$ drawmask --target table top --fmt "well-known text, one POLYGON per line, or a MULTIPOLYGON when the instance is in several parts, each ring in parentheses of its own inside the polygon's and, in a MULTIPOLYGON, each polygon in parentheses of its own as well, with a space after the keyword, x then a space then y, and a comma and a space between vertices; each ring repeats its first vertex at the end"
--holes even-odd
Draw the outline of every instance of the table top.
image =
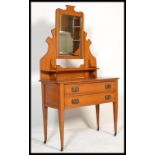
POLYGON ((110 81, 120 79, 116 77, 103 77, 105 78, 101 77, 96 77, 98 78, 80 78, 68 79, 54 80, 38 80, 44 83, 62 83, 66 84, 71 83, 87 83, 85 82, 89 83, 94 82, 110 81))

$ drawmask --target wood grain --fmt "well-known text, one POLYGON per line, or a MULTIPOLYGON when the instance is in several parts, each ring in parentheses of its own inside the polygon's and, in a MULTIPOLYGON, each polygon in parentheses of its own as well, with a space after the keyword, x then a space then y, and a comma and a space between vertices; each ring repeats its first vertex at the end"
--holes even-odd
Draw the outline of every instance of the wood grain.
POLYGON ((59 88, 60 95, 59 100, 60 100, 59 105, 58 113, 59 117, 59 121, 60 135, 61 146, 61 150, 63 150, 64 142, 64 86, 65 85, 61 84, 60 83, 59 88))
POLYGON ((96 114, 97 126, 97 130, 99 130, 99 119, 100 109, 100 105, 98 103, 96 106, 96 114))
POLYGON ((77 84, 79 83, 75 84, 65 85, 65 93, 68 94, 73 94, 77 93, 75 94, 82 93, 87 93, 91 92, 93 93, 102 92, 106 91, 106 92, 110 91, 114 91, 115 89, 115 82, 105 82, 95 83, 96 82, 89 84, 90 83, 86 84, 88 83, 82 84, 77 84), (72 89, 73 87, 76 87, 80 90, 77 92, 73 92, 72 89), (106 87, 106 86, 110 86, 111 87, 106 87))
POLYGON ((96 104, 103 103, 112 102, 115 98, 115 94, 113 93, 100 93, 96 94, 92 93, 93 94, 86 95, 82 94, 84 95, 74 95, 66 96, 65 99, 65 109, 76 108, 82 106, 94 105, 96 104), (72 101, 74 99, 78 99, 79 101, 79 103, 77 104, 73 104, 72 101), (110 99, 106 99, 104 98, 108 95, 112 96, 111 97, 110 99))
MULTIPOLYGON (((78 12, 74 10, 74 6, 69 6, 69 4, 65 10, 57 8, 56 13, 56 28, 51 30, 52 36, 47 38, 46 41, 48 44, 48 49, 46 53, 42 57, 40 60, 40 80, 42 88, 42 108, 43 114, 44 136, 44 143, 46 143, 47 139, 48 112, 48 108, 53 108, 58 110, 59 125, 60 133, 60 139, 61 151, 63 151, 64 145, 64 109, 78 108, 82 106, 86 106, 93 105, 96 107, 96 114, 97 128, 99 131, 99 122, 100 108, 100 104, 105 103, 113 103, 114 126, 115 136, 117 133, 118 107, 118 78, 114 77, 104 78, 97 78, 97 72, 96 59, 93 55, 90 50, 91 42, 90 40, 86 38, 87 34, 84 30, 84 15, 82 12, 78 12), (59 19, 61 14, 65 15, 78 16, 82 18, 81 49, 81 54, 78 56, 59 56, 59 48, 58 44, 59 40, 59 35, 58 37, 60 23, 59 19), (84 64, 82 64, 77 68, 64 68, 61 66, 56 64, 56 59, 71 59, 84 58, 84 64), (78 87, 74 89, 73 87, 78 87)), ((79 50, 77 50, 77 53, 79 54, 79 50)))
POLYGON ((46 143, 47 139, 47 128, 48 114, 48 107, 46 107, 45 102, 46 104, 46 100, 45 96, 46 92, 45 86, 46 85, 42 84, 42 105, 43 117, 44 131, 44 143, 46 143))

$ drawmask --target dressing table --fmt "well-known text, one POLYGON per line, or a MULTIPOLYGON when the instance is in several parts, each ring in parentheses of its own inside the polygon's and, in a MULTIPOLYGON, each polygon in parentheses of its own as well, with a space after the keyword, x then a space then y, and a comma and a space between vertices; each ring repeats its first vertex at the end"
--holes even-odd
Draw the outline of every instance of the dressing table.
POLYGON ((90 49, 91 41, 86 39, 86 32, 84 32, 84 13, 75 11, 73 6, 66 5, 66 9, 56 9, 56 28, 51 30, 52 36, 47 38, 48 48, 47 53, 41 58, 40 63, 40 78, 42 89, 42 106, 43 114, 44 136, 44 144, 47 140, 47 130, 48 112, 48 108, 54 108, 58 110, 59 123, 60 131, 61 151, 63 151, 64 143, 64 110, 75 108, 83 106, 95 105, 96 109, 97 129, 99 131, 99 108, 100 104, 107 103, 111 102, 113 104, 114 124, 114 134, 116 137, 117 131, 117 126, 118 104, 118 78, 97 78, 97 72, 96 59, 91 53, 90 49), (57 59, 65 59, 66 61, 72 59, 83 59, 84 63, 77 67, 64 67, 57 64, 57 59))

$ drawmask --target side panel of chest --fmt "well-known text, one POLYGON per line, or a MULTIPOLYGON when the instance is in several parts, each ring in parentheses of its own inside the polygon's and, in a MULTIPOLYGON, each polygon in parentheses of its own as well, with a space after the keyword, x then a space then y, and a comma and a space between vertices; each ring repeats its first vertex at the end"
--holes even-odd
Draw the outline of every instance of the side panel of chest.
POLYGON ((58 108, 59 100, 59 85, 57 84, 46 84, 45 87, 46 88, 45 91, 45 102, 47 106, 55 108, 58 108))

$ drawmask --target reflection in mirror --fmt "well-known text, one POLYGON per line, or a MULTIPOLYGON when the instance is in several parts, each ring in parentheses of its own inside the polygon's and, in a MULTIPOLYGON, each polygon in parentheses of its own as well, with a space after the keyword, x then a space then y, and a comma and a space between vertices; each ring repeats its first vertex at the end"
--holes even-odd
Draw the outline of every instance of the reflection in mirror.
POLYGON ((76 56, 80 56, 81 50, 81 17, 77 16, 61 15, 60 14, 60 19, 59 36, 59 55, 63 55, 76 56))
POLYGON ((56 59, 56 64, 59 65, 64 68, 76 68, 80 67, 80 65, 84 64, 84 59, 56 59))

